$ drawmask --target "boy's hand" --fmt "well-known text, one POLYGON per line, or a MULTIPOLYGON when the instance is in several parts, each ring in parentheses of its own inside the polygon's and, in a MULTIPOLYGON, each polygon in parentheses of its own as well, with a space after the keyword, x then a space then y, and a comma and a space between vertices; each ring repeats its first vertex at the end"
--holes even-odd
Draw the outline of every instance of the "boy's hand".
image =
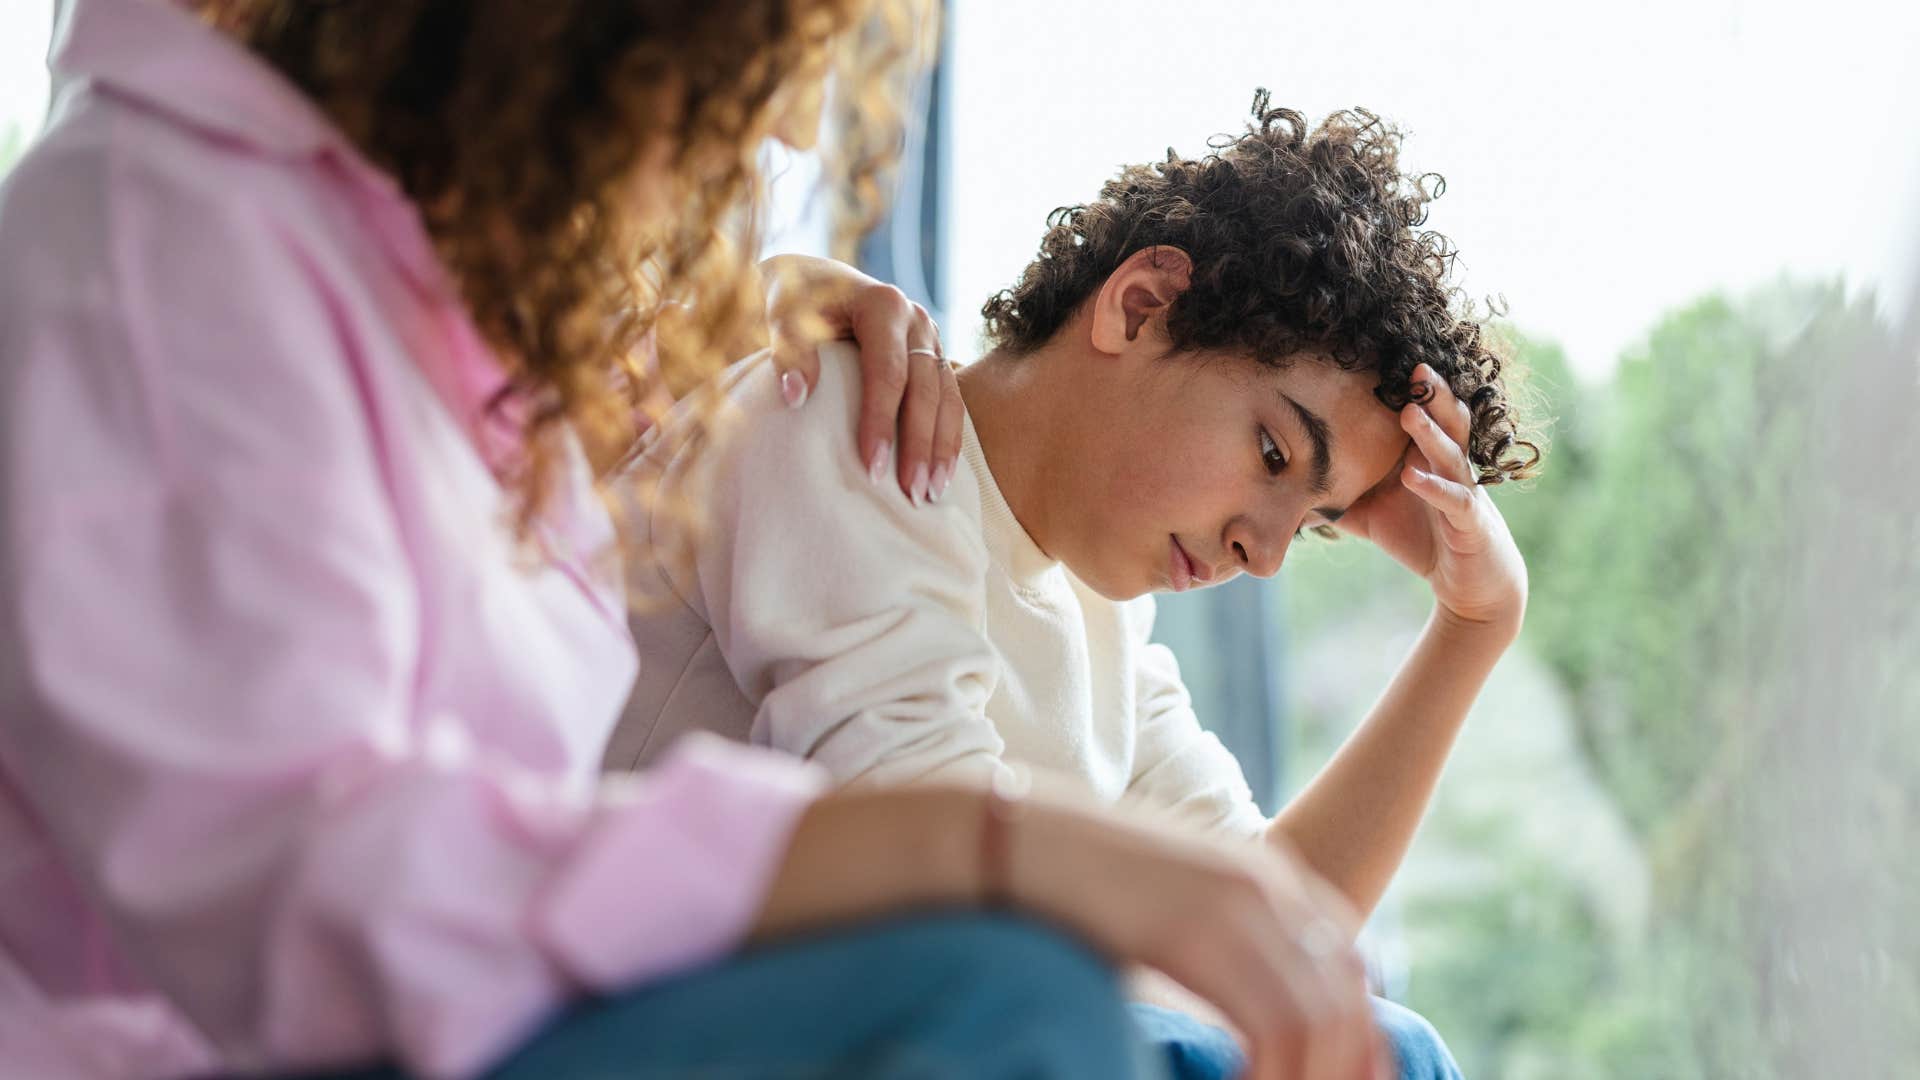
POLYGON ((1381 486, 1354 504, 1335 526, 1344 532, 1370 540, 1429 583, 1441 608, 1461 622, 1517 635, 1527 599, 1528 581, 1525 563, 1500 512, 1484 488, 1476 483, 1474 470, 1465 450, 1470 420, 1467 409, 1428 365, 1416 367, 1413 378, 1430 386, 1434 394, 1426 404, 1410 403, 1401 411, 1401 425, 1413 439, 1397 482, 1381 486))

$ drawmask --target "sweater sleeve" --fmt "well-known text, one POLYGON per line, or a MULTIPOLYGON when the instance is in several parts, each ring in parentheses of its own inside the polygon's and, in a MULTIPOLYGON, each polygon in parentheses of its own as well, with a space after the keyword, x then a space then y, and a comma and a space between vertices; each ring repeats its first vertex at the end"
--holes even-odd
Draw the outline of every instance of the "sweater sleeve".
POLYGON ((999 769, 1004 744, 984 712, 998 677, 998 657, 985 636, 983 592, 988 558, 979 524, 979 491, 969 469, 958 470, 941 502, 915 507, 889 478, 875 484, 860 466, 851 443, 860 378, 852 346, 830 344, 821 348, 821 377, 806 409, 790 410, 780 402, 771 365, 758 358, 735 372, 730 409, 713 434, 678 448, 664 467, 650 512, 657 549, 680 547, 668 533, 685 527, 656 507, 695 502, 704 508, 689 574, 667 571, 678 593, 705 618, 740 688, 755 708, 753 741, 817 761, 842 783, 886 784, 928 779, 986 779, 999 769))
POLYGON ((1202 827, 1236 836, 1259 837, 1269 822, 1253 798, 1239 763, 1218 739, 1200 725, 1174 655, 1165 645, 1149 641, 1156 612, 1151 596, 1130 602, 1128 614, 1133 633, 1135 723, 1135 764, 1126 794, 1149 804, 1165 807, 1202 827))

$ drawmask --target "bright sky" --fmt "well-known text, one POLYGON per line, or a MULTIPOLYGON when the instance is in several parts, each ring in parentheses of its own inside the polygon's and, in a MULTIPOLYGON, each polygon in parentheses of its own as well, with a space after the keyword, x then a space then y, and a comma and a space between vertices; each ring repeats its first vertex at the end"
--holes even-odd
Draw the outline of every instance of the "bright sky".
MULTIPOLYGON (((1564 342, 1577 369, 1597 375, 1665 309, 1714 287, 1746 287, 1781 273, 1844 273, 1855 286, 1877 281, 1883 296, 1906 296, 1920 239, 1920 143, 1912 118, 1920 93, 1920 2, 1826 0, 1815 7, 1779 0, 1630 0, 1578 6, 1515 0, 1447 4, 1416 0, 1310 4, 1277 0, 1047 0, 961 0, 954 6, 955 97, 948 341, 959 351, 974 339, 978 302, 1009 281, 1031 255, 1050 209, 1089 198, 1120 164, 1200 149, 1207 134, 1239 127, 1256 85, 1314 116, 1357 103, 1394 119, 1409 131, 1408 164, 1445 174, 1450 186, 1430 221, 1459 244, 1465 285, 1473 295, 1504 294, 1519 325, 1564 342)), ((52 0, 0 0, 0 125, 35 130, 45 107, 44 57, 52 0)))

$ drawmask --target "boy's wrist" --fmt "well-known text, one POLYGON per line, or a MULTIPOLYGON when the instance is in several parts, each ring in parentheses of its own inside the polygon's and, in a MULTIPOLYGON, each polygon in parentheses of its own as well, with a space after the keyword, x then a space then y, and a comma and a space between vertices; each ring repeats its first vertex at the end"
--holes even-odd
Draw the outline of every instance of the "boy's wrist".
POLYGON ((1525 602, 1521 600, 1509 607, 1471 617, 1462 614, 1441 603, 1436 603, 1434 621, 1437 628, 1446 636, 1469 638, 1477 641, 1497 643, 1503 650, 1517 640, 1524 621, 1525 602))

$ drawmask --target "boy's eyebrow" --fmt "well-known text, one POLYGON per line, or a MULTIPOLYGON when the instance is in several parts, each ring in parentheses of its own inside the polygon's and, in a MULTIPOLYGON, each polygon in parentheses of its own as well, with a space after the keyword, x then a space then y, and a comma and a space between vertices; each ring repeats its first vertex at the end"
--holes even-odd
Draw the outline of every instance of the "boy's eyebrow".
MULTIPOLYGON (((1413 447, 1409 441, 1385 477, 1364 495, 1362 499, 1372 496, 1384 486, 1397 482, 1400 472, 1404 468, 1406 457, 1413 447)), ((1323 518, 1323 524, 1330 525, 1338 521, 1352 507, 1336 508, 1322 506, 1313 508, 1313 512, 1321 514, 1323 518)))
MULTIPOLYGON (((1317 495, 1325 495, 1331 491, 1330 481, 1332 437, 1329 425, 1318 415, 1298 402, 1283 391, 1275 391, 1295 412, 1306 430, 1313 447, 1310 491, 1317 495)), ((1317 513, 1329 514, 1325 508, 1316 508, 1317 513)), ((1330 519, 1337 518, 1340 512, 1331 512, 1330 519)))

